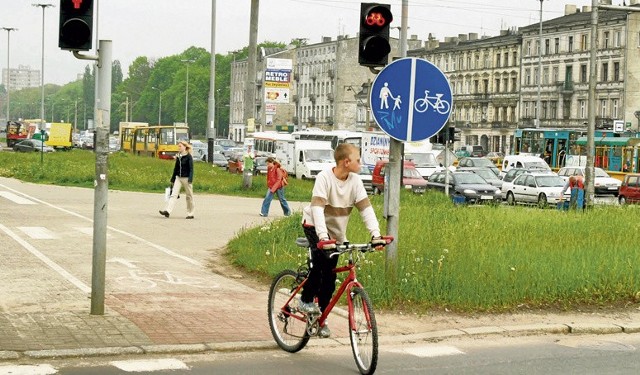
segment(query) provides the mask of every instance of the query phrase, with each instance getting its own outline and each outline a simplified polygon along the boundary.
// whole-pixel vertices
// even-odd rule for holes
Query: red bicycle
[[[298,295],[307,281],[311,259],[311,250],[307,238],[298,238],[295,244],[308,249],[307,266],[302,266],[296,271],[288,269],[281,272],[274,278],[269,291],[268,311],[270,328],[272,334],[279,347],[288,352],[295,353],[304,348],[312,336],[317,336],[327,317],[342,295],[346,292],[348,315],[349,334],[353,355],[357,366],[361,374],[374,374],[377,365],[378,351],[378,334],[374,311],[371,301],[363,286],[356,280],[356,269],[364,253],[375,251],[384,246],[373,247],[370,243],[364,244],[354,244],[344,243],[329,251],[331,257],[349,253],[348,264],[334,269],[335,273],[349,272],[331,300],[326,310],[321,314],[306,314],[298,310],[300,299]],[[385,245],[393,242],[393,237],[385,236]]]

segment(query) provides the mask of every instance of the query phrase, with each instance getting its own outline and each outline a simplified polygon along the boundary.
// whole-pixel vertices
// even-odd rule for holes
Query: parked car
[[[416,193],[423,193],[426,188],[426,182],[417,170],[412,162],[405,161],[403,168],[402,185],[405,189],[409,189]],[[374,167],[372,174],[372,178],[373,194],[380,194],[385,189],[385,176],[388,172],[388,160],[379,160]]]
[[[565,181],[560,177],[556,175],[545,173],[540,173],[528,172],[519,175],[512,183],[505,183],[502,188],[506,190],[506,199],[508,204],[513,205],[520,203],[536,204],[541,208],[545,208],[550,204],[555,205],[563,199],[568,189],[564,189],[565,185]],[[566,198],[569,199],[570,195],[569,193]]]
[[[234,153],[229,157],[227,170],[231,173],[237,173],[239,174],[243,173],[243,154],[241,153]]]
[[[267,162],[266,164],[267,157],[256,157],[254,160],[254,164],[253,175],[266,175],[267,173]]]
[[[486,156],[486,158],[492,161],[496,166],[500,166],[504,158],[504,154],[501,152],[489,152]]]
[[[594,191],[596,195],[611,195],[618,196],[619,190],[621,185],[621,181],[611,177],[601,168],[596,167],[594,170]],[[571,167],[563,167],[558,172],[558,176],[562,177],[566,182],[570,176],[582,176],[586,184],[585,169],[587,167],[573,166]]]
[[[432,174],[427,182],[427,189],[443,192],[445,192],[445,173],[449,173],[449,195],[455,198],[457,197],[462,199],[467,203],[482,203],[486,202],[497,203],[501,201],[501,194],[500,189],[486,182],[483,178],[476,174],[466,171],[443,171]]]
[[[226,157],[220,153],[216,152],[213,156],[213,165],[222,168],[226,170],[228,169],[228,161]]]
[[[486,182],[498,188],[502,188],[502,180],[490,169],[486,167],[460,167],[456,170],[461,171],[468,171],[476,174],[483,178]]]
[[[538,173],[540,174],[545,173],[551,175],[558,175],[550,170],[539,169],[533,168],[535,169],[517,168],[512,168],[502,177],[502,181],[501,190],[503,199],[506,199],[506,187],[510,186],[509,184],[513,182],[517,177],[524,173]]]
[[[640,202],[640,174],[627,174],[623,180],[619,190],[618,201],[620,205],[624,205],[628,203],[636,203],[636,204]]]
[[[483,157],[462,157],[458,163],[458,167],[485,167],[490,169],[496,176],[500,176],[500,171],[491,160]]]
[[[515,168],[522,168],[532,170],[547,171],[551,171],[551,169],[547,163],[541,158],[536,156],[528,155],[508,155],[503,159],[502,166],[501,175],[504,176],[510,169]]]
[[[363,165],[362,164],[359,172],[358,175],[362,181],[366,191],[370,194],[373,193],[372,174],[372,173],[367,166]]]
[[[36,139],[25,139],[13,145],[13,150],[16,152],[41,152],[39,151],[46,152],[55,152],[54,148],[45,144],[41,141]]]

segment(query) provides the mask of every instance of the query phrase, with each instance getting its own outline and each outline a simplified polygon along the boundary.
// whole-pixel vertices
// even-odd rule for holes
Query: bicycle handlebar
[[[384,244],[375,244],[370,243],[358,244],[345,243],[337,245],[334,249],[324,250],[331,253],[330,256],[331,257],[352,251],[368,252],[379,251],[394,240],[393,236],[384,236],[380,237],[384,240]]]

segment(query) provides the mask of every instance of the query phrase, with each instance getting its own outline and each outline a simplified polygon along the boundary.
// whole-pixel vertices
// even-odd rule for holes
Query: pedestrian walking
[[[194,206],[192,182],[193,182],[193,158],[191,152],[191,145],[185,141],[180,141],[178,144],[179,151],[175,158],[175,163],[173,173],[171,179],[172,189],[171,194],[164,210],[159,210],[160,214],[168,218],[173,210],[182,188],[184,188],[186,197],[187,211],[186,219],[194,219]]]
[[[261,208],[260,216],[267,217],[274,194],[277,194],[282,209],[285,216],[288,216],[292,213],[285,197],[284,187],[288,184],[287,173],[281,166],[279,162],[272,157],[268,157],[266,160],[267,168],[267,185],[268,189]]]

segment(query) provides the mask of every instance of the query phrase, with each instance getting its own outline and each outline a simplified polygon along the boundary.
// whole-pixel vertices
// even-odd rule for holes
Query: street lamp
[[[189,64],[190,64],[196,61],[195,60],[183,59],[180,61],[186,63],[186,75],[185,96],[185,119],[184,121],[187,126],[188,124],[188,111],[189,89]]]
[[[40,115],[41,123],[41,129],[45,128],[44,108],[45,104],[44,95],[44,46],[45,24],[45,9],[48,7],[53,7],[53,5],[51,4],[37,3],[39,4],[31,4],[34,6],[42,8],[42,34],[41,57],[41,111]]]
[[[540,9],[539,14],[540,18],[539,23],[539,39],[538,62],[538,79],[537,92],[536,117],[536,122],[535,127],[538,128],[540,127],[541,100],[541,92],[542,70],[542,20],[543,0],[537,0],[540,1]]]
[[[10,81],[11,77],[10,60],[10,32],[19,30],[17,28],[3,27],[1,29],[7,31],[7,82],[6,87],[7,97],[6,116],[6,120],[10,122]]]
[[[125,107],[125,121],[128,122],[129,122],[129,98],[128,93],[124,92],[121,94],[124,94],[126,98]]]
[[[162,101],[162,92],[159,88],[153,87],[152,88],[153,90],[157,90],[159,93],[159,101],[158,120],[158,125],[162,124],[161,123],[161,119]]]

